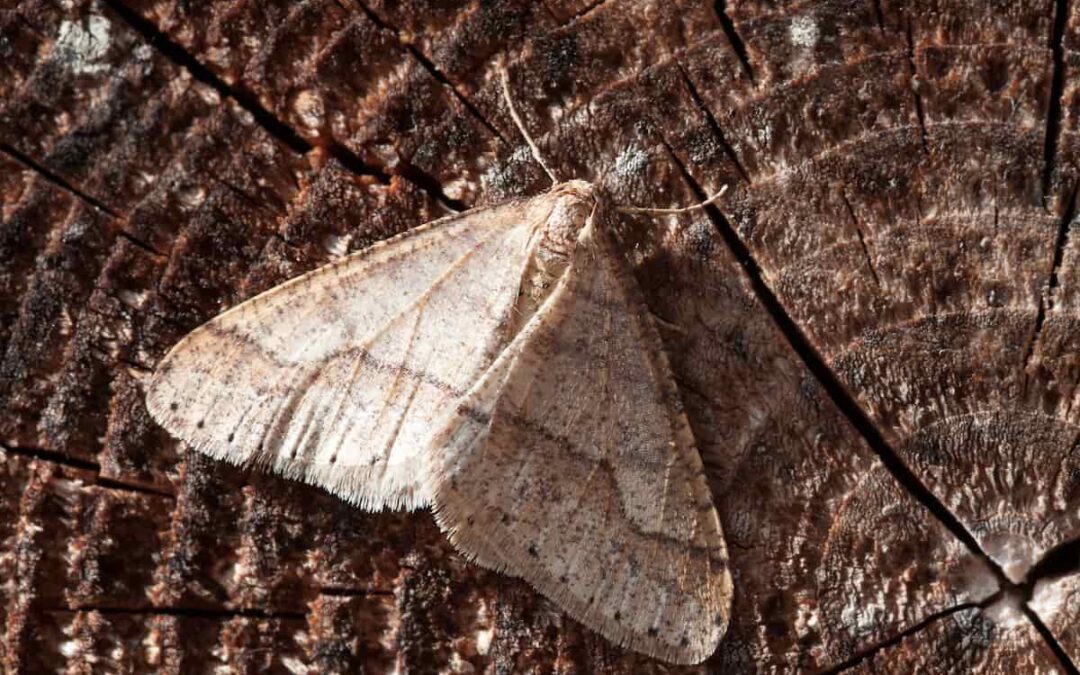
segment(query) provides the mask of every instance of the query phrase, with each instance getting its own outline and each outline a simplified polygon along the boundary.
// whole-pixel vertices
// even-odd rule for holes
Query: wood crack
[[[883,10],[881,4],[881,0],[872,0],[872,4],[874,11],[876,21],[880,32],[883,34],[885,33],[885,23]]]
[[[123,216],[109,207],[103,202],[80,190],[60,176],[51,171],[45,166],[7,143],[0,143],[0,152],[7,155],[20,164],[41,176],[47,182],[75,196],[78,200],[83,202],[92,208],[106,214],[119,221],[125,220]]]
[[[0,451],[11,455],[18,456],[28,459],[35,459],[73,469],[96,472],[100,471],[100,465],[96,462],[73,457],[60,452],[38,448],[31,448],[0,444]]]
[[[909,19],[905,32],[907,47],[907,56],[909,65],[911,69],[910,87],[914,98],[914,103],[924,154],[929,154],[929,150],[925,117],[922,98],[919,88],[918,70],[915,59],[913,32]]]
[[[1063,42],[1068,13],[1068,0],[1056,0],[1055,4],[1052,43],[1053,71],[1047,111],[1042,182],[1043,204],[1046,209],[1049,205],[1049,198],[1060,133],[1060,123],[1062,110],[1061,103],[1064,87],[1064,51]]]
[[[170,61],[190,73],[193,78],[211,87],[223,97],[236,101],[243,109],[247,111],[264,130],[297,153],[303,155],[311,151],[313,146],[286,123],[278,118],[260,103],[255,95],[235,85],[229,84],[205,66],[193,55],[150,22],[118,0],[103,0],[115,13],[147,42]]]
[[[867,661],[871,660],[879,653],[885,650],[898,645],[905,639],[919,633],[934,624],[962,611],[980,608],[984,603],[964,603],[936,612],[891,637],[873,644],[861,650],[851,657],[832,667],[818,671],[820,675],[832,675],[847,671]]]
[[[676,60],[677,67],[695,105],[704,114],[709,125],[726,156],[731,160],[742,179],[748,183],[753,182],[734,149],[727,140],[725,135],[717,120],[710,109],[706,106],[703,99],[680,62]]]
[[[1076,203],[1078,183],[1073,186],[1065,210],[1060,220],[1055,240],[1050,272],[1047,281],[1040,298],[1033,331],[1026,348],[1023,363],[1023,371],[1027,370],[1039,341],[1047,313],[1053,309],[1054,303],[1054,296],[1059,284],[1059,272],[1063,261],[1065,248],[1068,242],[1071,225],[1076,213]]]
[[[745,74],[753,85],[756,85],[755,73],[750,61],[746,45],[737,31],[733,20],[727,12],[727,0],[716,0],[713,6],[716,15],[721,25],[723,31],[740,63]]]
[[[1080,537],[1058,545],[1047,552],[1031,567],[1025,578],[1026,600],[1030,600],[1035,584],[1041,581],[1051,581],[1080,572]]]
[[[867,266],[876,286],[880,289],[882,285],[867,243],[864,232],[860,226],[853,207],[845,193],[841,190],[839,194],[847,210],[861,246]]]
[[[402,38],[401,32],[398,28],[387,23],[365,3],[360,0],[354,0],[356,4],[367,17],[380,28],[393,33],[400,46],[426,71],[458,100],[469,112],[482,125],[505,146],[510,146],[507,140],[499,131],[481,112],[454,84],[436,65],[431,59],[413,44]]]
[[[1033,626],[1053,653],[1067,675],[1080,675],[1080,671],[1057,639],[1034,610],[1025,603],[1021,607],[1023,613],[1028,620]]]
[[[1062,543],[1046,552],[1028,571],[1023,582],[1011,591],[1007,589],[996,594],[982,604],[985,608],[1005,592],[1014,592],[1020,600],[1018,604],[1021,611],[1051,650],[1068,675],[1080,675],[1078,668],[1057,638],[1030,604],[1036,585],[1040,582],[1051,581],[1077,573],[1080,569],[1080,538]],[[1077,442],[1073,442],[1073,451],[1077,446]]]
[[[131,492],[171,499],[176,499],[174,494],[164,489],[148,485],[106,477],[100,474],[101,466],[98,462],[70,456],[60,452],[39,448],[33,448],[0,444],[0,452],[26,459],[45,462],[74,470],[90,472],[94,474],[94,484],[102,488],[127,492]]]
[[[162,258],[167,257],[166,254],[160,251],[147,242],[133,235],[124,229],[118,232],[117,236],[125,240],[134,246],[155,257]]]
[[[932,625],[953,615],[971,609],[984,610],[999,602],[1007,602],[1009,597],[1016,597],[1016,589],[1003,589],[978,603],[963,603],[935,613],[890,638],[876,643],[862,650],[850,658],[830,668],[818,672],[822,675],[833,675],[850,670],[872,659],[879,653],[900,644],[905,639],[916,635]],[[1025,600],[1018,604],[1021,611],[1046,643],[1068,675],[1080,675],[1074,663],[1036,613],[1028,607]]]
[[[469,209],[470,205],[460,200],[449,197],[445,192],[436,178],[408,162],[402,162],[396,172],[420,188],[445,207],[454,212],[460,212]]]
[[[184,69],[196,80],[214,89],[224,98],[233,100],[252,116],[258,125],[273,137],[300,155],[306,155],[316,148],[302,135],[260,103],[257,96],[239,85],[228,83],[214,73],[193,55],[150,22],[118,0],[103,0],[122,20],[143,37],[145,41],[176,65]],[[373,177],[384,184],[390,184],[391,174],[382,168],[367,163],[339,141],[329,140],[319,144],[323,150],[354,174]],[[398,173],[415,184],[435,199],[455,210],[462,210],[463,205],[445,194],[437,181],[414,167],[405,166]]]

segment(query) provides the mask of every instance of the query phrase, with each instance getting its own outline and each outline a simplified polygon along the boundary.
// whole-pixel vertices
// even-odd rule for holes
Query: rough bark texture
[[[730,633],[704,669],[719,672],[829,671],[876,672],[1078,672],[1080,469],[1078,431],[1080,243],[1072,236],[1080,155],[1080,3],[1066,0],[603,1],[382,1],[5,0],[0,9],[0,671],[331,672],[626,672],[677,670],[611,646],[570,621],[521,583],[468,565],[447,546],[428,514],[365,514],[311,488],[187,455],[148,419],[142,402],[144,378],[174,341],[219,311],[300,272],[456,208],[546,188],[507,112],[495,74],[504,61],[526,124],[561,177],[593,180],[626,205],[682,206],[728,183],[731,196],[705,214],[626,220],[623,238],[664,336],[710,476],[732,556],[736,592]]]

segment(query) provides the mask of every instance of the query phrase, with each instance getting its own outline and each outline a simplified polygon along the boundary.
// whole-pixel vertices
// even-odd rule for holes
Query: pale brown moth
[[[574,618],[618,644],[677,663],[699,663],[714,651],[727,626],[732,592],[725,542],[699,457],[658,332],[612,231],[616,211],[654,211],[613,207],[599,187],[570,180],[538,196],[465,212],[430,223],[289,281],[222,314],[183,338],[160,363],[148,387],[147,409],[166,429],[206,455],[316,484],[365,509],[432,507],[438,523],[458,550],[486,567],[522,577]]]

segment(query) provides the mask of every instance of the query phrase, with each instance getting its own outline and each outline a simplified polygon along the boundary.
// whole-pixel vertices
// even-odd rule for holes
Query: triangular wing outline
[[[729,620],[732,585],[721,527],[660,338],[625,260],[615,250],[603,228],[591,221],[582,231],[573,262],[547,300],[459,405],[456,415],[434,441],[427,479],[437,521],[457,547],[483,565],[524,578],[573,617],[615,642],[678,663],[698,663],[714,652]]]
[[[235,464],[265,466],[284,476],[313,483],[367,509],[423,507],[430,501],[420,478],[424,456],[441,419],[506,346],[523,275],[553,201],[546,194],[462,213],[423,225],[282,284],[219,315],[177,343],[159,365],[148,386],[147,409],[162,426],[200,452]]]

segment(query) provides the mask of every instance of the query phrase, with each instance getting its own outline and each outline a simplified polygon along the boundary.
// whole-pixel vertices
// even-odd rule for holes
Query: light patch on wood
[[[1034,612],[1049,624],[1056,624],[1063,618],[1068,619],[1071,614],[1068,610],[1068,605],[1075,596],[1074,591],[1077,581],[1075,576],[1052,579],[1041,579],[1035,584],[1029,605]]]
[[[649,156],[647,152],[638,148],[628,147],[619,154],[615,161],[614,170],[615,174],[623,178],[632,178],[642,176],[649,163]]]
[[[1013,590],[1003,592],[1000,598],[989,605],[985,610],[985,615],[998,626],[1005,629],[1014,629],[1030,625],[1023,611],[1023,600],[1019,593]]]
[[[293,107],[298,117],[304,125],[310,129],[317,129],[324,123],[325,115],[325,109],[323,100],[316,91],[310,90],[303,90],[296,95],[294,100]]]
[[[366,509],[432,507],[437,521],[458,549],[484,566],[522,577],[574,617],[619,644],[675,662],[696,663],[711,655],[727,626],[732,594],[726,547],[700,459],[656,328],[630,270],[610,235],[613,212],[602,193],[586,182],[557,184],[548,194],[460,214],[420,227],[286,283],[221,315],[184,338],[161,362],[148,388],[147,409],[166,429],[209,456],[315,483]]]
[[[798,16],[792,22],[789,29],[789,35],[792,43],[797,46],[806,49],[811,49],[815,47],[819,38],[819,29],[816,20],[811,16]]]
[[[478,631],[475,638],[476,642],[476,650],[478,654],[485,655],[489,652],[494,632],[492,628],[486,628]]]
[[[334,258],[341,258],[347,254],[352,237],[351,234],[340,235],[332,234],[328,234],[323,237],[322,244],[327,253]]]
[[[206,199],[207,193],[205,188],[198,186],[199,187],[183,188],[175,192],[176,198],[182,207],[189,210],[193,210],[199,207]]]
[[[1024,536],[1003,533],[988,537],[984,541],[987,553],[1000,564],[1003,572],[1014,583],[1022,583],[1029,571],[1036,562],[1042,551],[1037,551],[1032,545],[1030,539]]]
[[[96,14],[90,14],[85,20],[71,21],[65,20],[60,25],[54,49],[55,58],[66,65],[77,74],[98,74],[106,71],[110,66],[104,59],[110,45],[110,22],[105,18]]]
[[[312,669],[300,659],[294,656],[282,657],[281,662],[282,666],[286,668],[287,671],[295,675],[306,675],[312,672]]]

